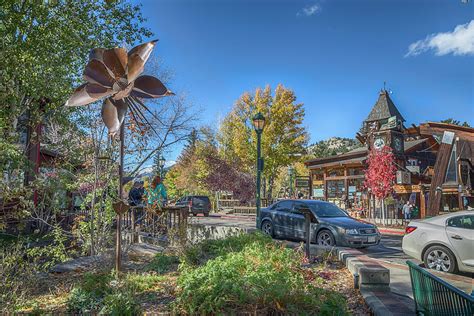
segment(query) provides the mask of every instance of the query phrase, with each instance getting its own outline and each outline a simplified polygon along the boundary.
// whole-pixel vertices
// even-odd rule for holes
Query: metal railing
[[[438,316],[445,315],[470,316],[474,315],[474,296],[468,294],[453,286],[445,281],[434,275],[410,261],[406,261],[409,267],[410,274],[417,315],[423,315]]]

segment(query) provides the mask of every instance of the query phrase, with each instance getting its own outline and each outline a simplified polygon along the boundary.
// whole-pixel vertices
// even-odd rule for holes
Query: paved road
[[[390,286],[393,292],[413,298],[411,284],[408,267],[405,261],[410,260],[422,265],[422,262],[404,254],[401,247],[402,245],[402,236],[391,236],[385,235],[382,239],[381,244],[377,246],[362,250],[367,256],[378,261],[381,264],[390,270],[391,276],[391,282]],[[451,274],[440,272],[430,271],[444,280],[469,294],[474,290],[474,280],[472,274],[464,273]]]

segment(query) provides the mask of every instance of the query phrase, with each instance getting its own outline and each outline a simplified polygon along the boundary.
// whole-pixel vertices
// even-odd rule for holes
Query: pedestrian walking
[[[412,207],[409,201],[408,200],[404,206],[403,206],[402,210],[405,222],[408,223],[411,218]]]

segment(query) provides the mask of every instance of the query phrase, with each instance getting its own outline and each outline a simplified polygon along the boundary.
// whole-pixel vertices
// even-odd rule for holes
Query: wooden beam
[[[430,189],[428,205],[427,216],[437,216],[441,208],[441,202],[442,190],[441,192],[442,184],[444,183],[453,145],[453,143],[455,136],[454,132],[444,131],[442,141],[438,152],[437,157],[434,168],[434,174],[432,178]]]
[[[426,217],[426,196],[425,191],[421,185],[420,186],[420,218],[422,219]]]

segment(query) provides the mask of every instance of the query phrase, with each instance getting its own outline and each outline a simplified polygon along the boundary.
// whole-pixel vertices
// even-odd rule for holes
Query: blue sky
[[[285,1],[191,0],[140,1],[143,14],[148,20],[146,24],[160,41],[154,51],[175,75],[169,87],[176,92],[185,94],[189,102],[200,109],[200,123],[217,127],[218,120],[227,114],[236,99],[244,92],[269,84],[273,87],[280,83],[294,90],[299,102],[305,103],[306,117],[305,122],[313,142],[333,136],[353,137],[374,104],[385,80],[393,93],[391,97],[409,124],[452,117],[474,124],[474,21],[474,3],[463,4],[461,0],[413,0],[307,1],[289,0]],[[169,154],[172,160],[180,153],[178,147],[175,152]]]

